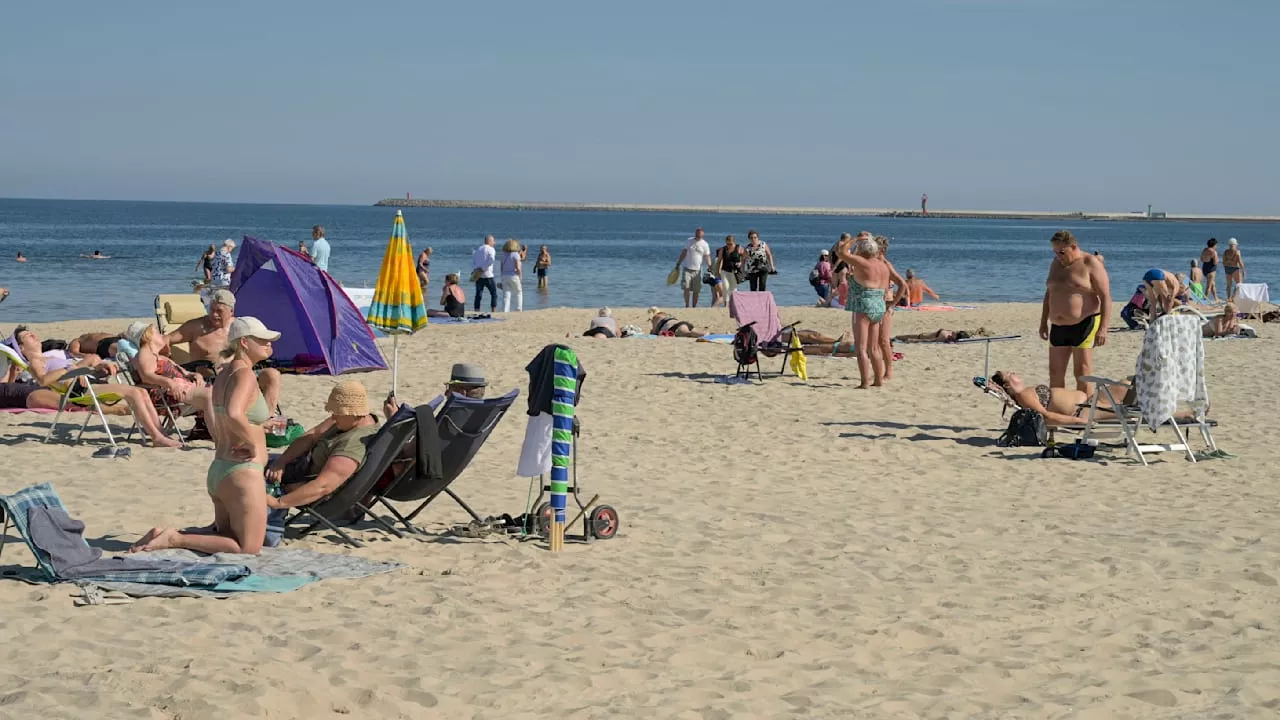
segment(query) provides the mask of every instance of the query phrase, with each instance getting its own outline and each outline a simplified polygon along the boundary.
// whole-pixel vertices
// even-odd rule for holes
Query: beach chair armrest
[[[1128,384],[1126,381],[1099,376],[1082,376],[1080,379],[1085,382],[1095,384],[1118,385]]]

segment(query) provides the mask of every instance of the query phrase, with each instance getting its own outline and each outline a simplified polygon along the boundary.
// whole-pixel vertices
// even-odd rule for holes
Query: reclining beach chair
[[[758,378],[762,379],[757,354],[773,357],[782,354],[782,362],[779,372],[780,376],[785,374],[790,354],[794,352],[802,352],[803,348],[794,348],[782,339],[783,329],[796,329],[798,322],[783,327],[772,293],[768,291],[736,291],[730,297],[730,315],[739,325],[739,335],[745,327],[755,332],[756,342],[755,353],[739,346],[738,335],[734,341],[735,358],[738,363],[737,376],[747,378],[753,364]]]
[[[1127,449],[1146,467],[1148,454],[1169,451],[1181,451],[1190,462],[1197,462],[1188,442],[1186,431],[1195,427],[1210,452],[1218,450],[1212,435],[1213,422],[1206,418],[1209,402],[1203,369],[1204,357],[1202,330],[1205,317],[1193,308],[1182,306],[1153,322],[1144,336],[1137,363],[1133,384],[1134,403],[1127,404],[1113,393],[1110,386],[1123,384],[1116,380],[1094,376],[1082,378],[1096,386],[1090,399],[1088,418],[1083,434],[1086,441],[1095,436],[1097,428],[1118,425]],[[1170,444],[1140,443],[1137,436],[1144,424],[1154,432],[1165,424],[1170,425],[1179,442]],[[1116,421],[1109,423],[1096,420],[1096,412],[1104,399],[1116,416]],[[1189,406],[1194,414],[1191,420],[1174,417],[1180,406]]]
[[[96,416],[101,423],[107,438],[107,443],[113,450],[119,448],[102,408],[104,404],[109,406],[123,401],[123,396],[102,385],[90,382],[95,376],[93,369],[81,368],[66,373],[50,387],[61,396],[59,407],[45,439],[46,443],[55,436],[63,413],[70,411],[68,407],[94,411],[87,413],[73,444],[79,444],[92,419]],[[7,345],[0,344],[0,362],[13,366],[24,372],[29,370],[28,365],[20,355]],[[137,422],[135,418],[132,425],[137,428]]]
[[[167,294],[157,295],[155,299],[155,315],[158,330],[163,334],[171,333],[187,321],[207,315],[207,310],[198,293],[187,293],[185,294]],[[190,362],[190,355],[186,343],[179,343],[170,346],[171,359],[180,365]]]
[[[175,433],[183,447],[187,447],[186,437],[177,423],[180,418],[198,415],[197,409],[180,406],[176,409],[164,394],[157,396],[152,396],[153,404],[160,418],[162,431]],[[121,352],[116,355],[116,363],[120,369],[116,376],[120,381],[136,387],[146,387],[139,380],[131,364],[132,359],[127,353]],[[136,420],[126,439],[131,439],[134,432],[141,429]]]
[[[434,417],[420,413],[418,433],[435,432],[439,437],[440,465],[438,473],[428,473],[420,465],[425,442],[418,440],[419,459],[378,493],[376,501],[384,507],[410,532],[423,532],[411,522],[442,493],[448,495],[477,522],[483,522],[482,518],[456,493],[449,487],[467,467],[519,395],[518,389],[496,398],[475,399],[451,393]],[[389,501],[421,503],[407,515],[402,515]]]
[[[406,418],[393,418],[384,424],[369,438],[365,460],[356,473],[328,496],[308,505],[296,508],[296,512],[282,523],[287,527],[309,519],[310,523],[296,537],[304,537],[322,525],[336,533],[344,542],[356,548],[364,546],[343,530],[342,526],[366,516],[383,529],[399,537],[403,537],[402,533],[373,512],[365,501],[409,441],[415,437],[417,426],[414,415]]]

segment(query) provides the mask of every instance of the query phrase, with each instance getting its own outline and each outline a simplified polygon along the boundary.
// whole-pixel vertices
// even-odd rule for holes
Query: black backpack
[[[733,341],[734,357],[740,367],[748,366],[756,363],[758,350],[758,337],[753,327],[755,323],[751,322],[740,327],[736,333]]]
[[[998,447],[1042,447],[1046,445],[1047,429],[1044,418],[1040,413],[1023,408],[1016,411],[1011,417],[1007,428],[997,441]]]

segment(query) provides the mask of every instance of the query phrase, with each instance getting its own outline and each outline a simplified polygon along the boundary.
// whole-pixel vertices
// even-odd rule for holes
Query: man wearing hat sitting
[[[221,364],[220,352],[227,347],[227,331],[234,319],[235,297],[228,289],[217,289],[212,294],[208,315],[187,321],[166,336],[171,344],[188,343],[190,360],[181,366],[193,372],[199,372],[207,377],[213,377],[216,365]],[[274,412],[278,407],[281,388],[281,374],[275,368],[265,368],[257,372],[259,386],[269,408]]]

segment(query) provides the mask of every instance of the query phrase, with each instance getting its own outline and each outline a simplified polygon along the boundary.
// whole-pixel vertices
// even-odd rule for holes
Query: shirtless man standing
[[[235,296],[228,290],[220,288],[212,294],[210,307],[208,315],[185,322],[167,336],[170,343],[188,342],[190,359],[182,367],[192,372],[211,371],[223,362],[220,354],[227,346],[228,329],[234,319]],[[277,411],[281,389],[281,373],[273,368],[266,368],[258,372],[258,384],[269,409],[273,413]]]
[[[1075,237],[1069,231],[1059,231],[1050,239],[1055,257],[1048,272],[1039,330],[1040,338],[1050,341],[1049,366],[1050,387],[1064,388],[1068,361],[1072,362],[1078,390],[1088,393],[1091,387],[1081,379],[1092,373],[1092,348],[1105,345],[1111,307],[1109,279],[1100,257],[1087,254],[1080,250]]]

